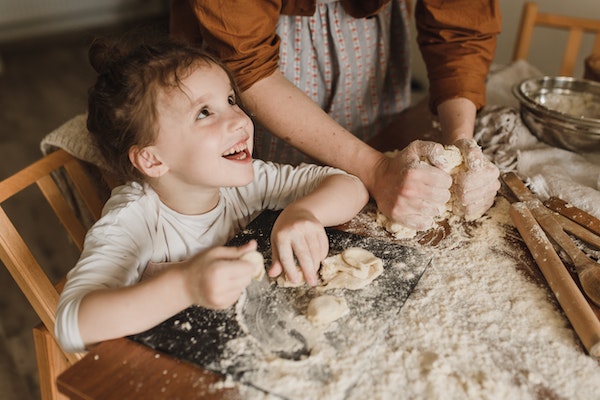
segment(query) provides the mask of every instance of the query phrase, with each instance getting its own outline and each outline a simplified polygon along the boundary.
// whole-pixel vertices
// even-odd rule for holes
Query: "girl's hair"
[[[159,90],[181,88],[181,82],[200,65],[217,64],[227,73],[239,103],[239,93],[233,77],[229,70],[217,59],[200,49],[171,40],[149,44],[141,44],[129,49],[123,41],[112,42],[106,41],[94,41],[89,50],[90,65],[99,73],[96,82],[90,89],[88,95],[88,107],[87,128],[105,161],[119,179],[125,182],[130,180],[141,181],[144,177],[131,163],[127,154],[132,146],[144,147],[153,144],[157,134],[157,118],[156,101]]]

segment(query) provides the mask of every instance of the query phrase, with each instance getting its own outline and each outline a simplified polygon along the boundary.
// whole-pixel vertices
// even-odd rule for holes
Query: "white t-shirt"
[[[304,164],[297,167],[255,160],[253,164],[255,180],[245,187],[221,188],[219,204],[212,210],[202,215],[182,215],[164,205],[150,186],[132,183],[115,188],[104,208],[102,217],[88,232],[80,259],[67,276],[67,282],[59,300],[56,321],[56,335],[63,349],[70,352],[83,351],[85,347],[78,328],[78,310],[82,298],[91,291],[107,288],[116,288],[135,284],[140,280],[149,263],[174,262],[185,260],[205,249],[224,244],[266,209],[280,210],[293,201],[311,192],[328,175],[345,173],[335,168]]]

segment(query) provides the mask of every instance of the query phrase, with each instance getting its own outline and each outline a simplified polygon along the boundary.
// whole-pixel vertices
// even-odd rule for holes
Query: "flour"
[[[313,392],[302,375],[270,377],[271,387],[288,386],[286,392],[299,394],[296,398],[345,399],[554,399],[594,399],[600,392],[600,367],[597,362],[585,354],[568,322],[557,306],[550,292],[517,267],[528,254],[525,248],[506,238],[516,235],[508,215],[508,201],[498,198],[495,206],[483,217],[474,223],[465,224],[457,219],[450,221],[451,231],[437,246],[430,249],[434,254],[434,261],[423,276],[385,336],[369,354],[349,354],[336,360],[334,373],[327,375],[332,384],[312,398]],[[280,398],[240,384],[241,397],[253,399],[275,399]],[[369,230],[384,235],[368,214],[363,213],[349,227],[367,223]],[[324,372],[311,369],[311,360],[304,360],[306,374]],[[355,379],[352,387],[345,395],[339,391]],[[284,371],[291,361],[275,361]],[[333,356],[325,350],[314,358]],[[236,355],[251,354],[247,350],[239,349]],[[360,375],[354,366],[361,363]],[[329,330],[335,334],[335,326]]]

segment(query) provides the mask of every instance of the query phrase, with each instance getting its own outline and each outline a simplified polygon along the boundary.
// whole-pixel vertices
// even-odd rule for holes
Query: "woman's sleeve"
[[[276,34],[276,27],[282,7],[282,0],[243,0],[233,1],[211,0],[196,0],[189,2],[191,8],[181,1],[175,1],[172,7],[171,26],[171,32],[173,36],[195,44],[199,44],[200,38],[194,36],[200,34],[202,43],[208,51],[220,58],[232,71],[241,90],[244,91],[258,81],[270,75],[277,70],[279,61],[279,38]],[[191,26],[190,12],[194,17],[197,23],[196,27]]]
[[[469,98],[479,110],[485,103],[485,84],[490,65],[493,60],[496,46],[496,36],[501,32],[501,17],[497,0],[422,0],[417,2],[415,12],[416,24],[418,33],[417,40],[427,68],[430,88],[430,108],[435,113],[438,105],[445,100],[458,97]]]

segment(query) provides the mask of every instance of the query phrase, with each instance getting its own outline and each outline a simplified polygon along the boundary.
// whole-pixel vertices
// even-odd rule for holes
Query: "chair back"
[[[25,241],[23,233],[18,230],[6,211],[5,202],[30,187],[37,187],[56,215],[70,238],[81,252],[87,228],[81,217],[82,213],[87,213],[93,221],[99,218],[103,204],[103,199],[98,190],[98,185],[93,183],[89,172],[80,161],[63,150],[57,150],[0,182],[0,258],[37,314],[48,331],[53,334],[54,330],[56,312],[59,296],[64,280],[55,285],[32,252],[32,244]],[[72,362],[78,359],[78,355],[64,353],[67,358]],[[70,189],[61,188],[61,181],[68,183]]]
[[[575,65],[582,47],[582,40],[585,33],[590,33],[595,37],[591,54],[600,54],[600,20],[585,18],[580,18],[548,13],[544,13],[538,12],[538,5],[534,2],[526,2],[523,7],[519,30],[514,48],[513,61],[527,59],[531,45],[534,28],[539,26],[554,28],[562,30],[568,33],[567,42],[563,51],[561,65],[558,74],[562,76],[573,76]]]

